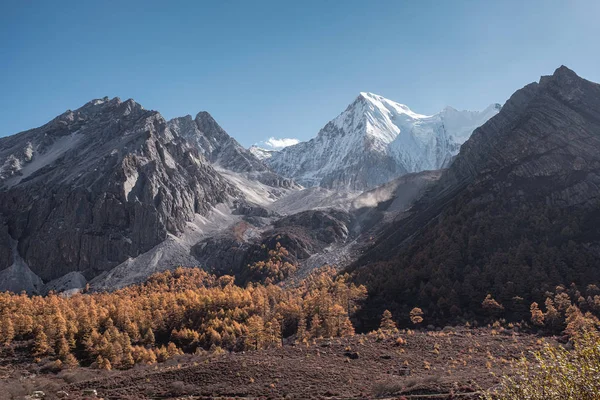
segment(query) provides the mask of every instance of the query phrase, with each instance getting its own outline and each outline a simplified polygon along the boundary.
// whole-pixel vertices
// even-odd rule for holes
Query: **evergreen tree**
[[[99,354],[96,360],[96,367],[99,369],[110,371],[112,368],[112,366],[109,360],[105,358],[100,355]]]
[[[319,314],[315,314],[312,318],[311,320],[310,333],[310,337],[314,338],[318,338],[322,337],[322,323]]]
[[[32,351],[32,355],[37,358],[45,357],[49,352],[50,348],[46,334],[40,326],[37,326],[34,331],[34,338]]]
[[[64,335],[61,335],[56,341],[54,350],[56,355],[60,360],[64,362],[71,353],[70,352],[70,348],[68,343]]]
[[[300,318],[298,322],[298,326],[296,336],[296,341],[300,343],[304,342],[306,339],[307,332],[306,331],[306,319],[305,315],[303,311],[301,311]]]
[[[5,315],[0,318],[0,344],[7,346],[11,343],[15,335],[15,331],[13,323],[10,317]]]
[[[562,317],[559,311],[555,308],[553,300],[549,296],[545,301],[546,312],[544,316],[546,326],[555,331],[562,329],[563,324]]]
[[[262,345],[264,338],[264,321],[260,316],[254,315],[248,319],[247,324],[248,328],[248,339],[247,341],[251,347],[257,350],[262,347]]]
[[[494,299],[489,293],[483,301],[482,304],[483,309],[488,311],[490,315],[495,316],[499,315],[504,309],[504,307]]]
[[[544,324],[544,315],[536,302],[533,302],[530,307],[531,319],[532,323],[537,326],[543,326]]]
[[[148,347],[153,347],[155,344],[155,336],[153,331],[152,328],[148,328],[144,336],[143,340],[143,344]]]
[[[380,330],[385,333],[392,334],[397,333],[398,331],[396,324],[393,320],[392,318],[392,314],[389,310],[385,310],[382,316],[382,318],[380,324]]]

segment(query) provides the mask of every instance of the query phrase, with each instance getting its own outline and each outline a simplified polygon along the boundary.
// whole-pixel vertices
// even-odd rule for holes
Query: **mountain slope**
[[[75,111],[68,111],[41,127],[0,139],[0,237],[0,282],[20,279],[14,267],[23,265],[46,282],[78,270],[88,279],[148,250],[164,240],[168,234],[179,234],[196,214],[205,214],[216,204],[227,201],[233,196],[237,197],[241,194],[215,171],[195,147],[170,131],[165,120],[157,112],[145,110],[135,101],[104,98],[90,102]],[[29,284],[26,290],[36,289]]]
[[[173,119],[168,122],[169,128],[175,133],[192,143],[196,144],[200,152],[216,167],[237,173],[241,173],[245,176],[270,186],[284,188],[294,188],[298,186],[290,179],[281,177],[274,172],[251,152],[243,147],[222,128],[218,124],[208,112],[199,112],[194,120],[190,115]]]
[[[498,112],[500,105],[492,105],[481,112],[458,111],[448,107],[438,114],[428,116],[415,113],[406,106],[371,93],[361,93],[345,111],[325,126],[314,139],[287,147],[271,155],[265,162],[281,175],[291,177],[304,186],[317,186],[355,190],[369,189],[407,173],[438,169],[447,166],[462,144],[470,135],[472,131]]]
[[[582,79],[566,67],[561,67],[551,76],[546,76],[516,92],[498,114],[477,130],[464,145],[450,168],[405,217],[392,223],[375,245],[352,268],[358,281],[368,283],[372,295],[365,314],[372,319],[385,306],[406,317],[413,306],[423,307],[429,321],[436,323],[484,317],[481,301],[490,292],[504,307],[504,316],[516,320],[527,317],[531,301],[543,303],[546,291],[553,291],[556,285],[576,283],[581,287],[600,282],[600,271],[595,267],[600,261],[600,232],[597,222],[600,200],[600,85]]]

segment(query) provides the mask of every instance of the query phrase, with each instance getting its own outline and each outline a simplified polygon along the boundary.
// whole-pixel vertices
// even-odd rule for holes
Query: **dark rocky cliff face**
[[[600,120],[600,86],[579,77],[572,71],[563,66],[551,76],[542,77],[539,83],[533,83],[516,92],[509,100],[499,115],[474,132],[472,139],[466,142],[450,171],[447,180],[451,177],[457,182],[477,176],[482,179],[504,170],[510,179],[549,176],[557,176],[571,174],[573,170],[594,170],[598,157],[597,151],[599,138],[598,127]],[[593,164],[580,165],[585,160],[589,161]]]
[[[206,161],[196,148],[170,131],[165,120],[157,112],[145,110],[132,100],[105,99],[93,101],[74,111],[68,111],[42,127],[0,139],[0,270],[6,268],[12,260],[9,239],[18,240],[18,251],[33,272],[46,281],[57,278],[71,271],[81,271],[88,279],[148,250],[166,238],[168,233],[178,234],[195,213],[203,214],[214,205],[238,193]]]
[[[367,282],[373,295],[366,312],[377,313],[384,303],[404,316],[413,305],[426,309],[431,321],[447,321],[459,315],[469,319],[477,317],[484,297],[490,292],[504,305],[506,316],[517,319],[525,318],[531,301],[544,302],[543,294],[557,285],[575,283],[585,285],[600,281],[600,230],[598,226],[600,203],[600,85],[582,79],[566,67],[561,67],[551,76],[542,77],[539,83],[533,83],[516,92],[497,115],[475,131],[464,145],[450,168],[407,215],[389,225],[375,246],[352,268],[360,281]]]

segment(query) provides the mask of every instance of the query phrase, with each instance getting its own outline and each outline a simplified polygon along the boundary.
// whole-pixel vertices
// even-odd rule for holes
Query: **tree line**
[[[106,369],[116,368],[127,369],[136,364],[150,364],[163,361],[177,354],[188,353],[250,350],[281,346],[286,337],[302,343],[315,338],[354,335],[354,328],[349,318],[356,313],[367,294],[365,286],[352,284],[347,274],[338,274],[329,266],[315,271],[301,281],[285,287],[269,283],[281,276],[283,264],[271,263],[277,269],[270,269],[268,262],[252,269],[265,277],[266,283],[249,283],[243,287],[235,284],[234,276],[218,277],[197,268],[182,268],[153,275],[144,283],[108,293],[80,293],[68,297],[51,293],[46,296],[31,296],[24,294],[0,293],[0,343],[9,348],[12,341],[27,343],[27,352],[37,361],[52,360],[60,366],[73,366],[80,365]]]

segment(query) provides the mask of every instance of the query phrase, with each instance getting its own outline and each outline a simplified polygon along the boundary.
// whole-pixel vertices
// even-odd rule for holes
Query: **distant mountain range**
[[[480,112],[458,111],[449,107],[430,117],[412,112],[408,107],[370,93],[361,93],[344,112],[325,126],[314,139],[276,151],[244,147],[226,133],[207,112],[166,121],[158,112],[146,110],[133,100],[95,99],[77,110],[65,112],[43,126],[0,139],[0,289],[44,293],[50,290],[75,291],[89,283],[93,289],[112,289],[145,280],[150,274],[180,265],[199,265],[215,273],[245,274],[244,269],[279,242],[287,248],[303,274],[326,263],[351,268],[354,278],[374,289],[364,313],[381,314],[379,304],[391,304],[403,313],[415,300],[441,322],[458,309],[473,308],[483,291],[494,290],[510,309],[510,294],[529,300],[538,298],[531,291],[533,278],[549,287],[557,282],[597,280],[595,269],[588,268],[600,258],[595,220],[600,188],[600,106],[600,88],[564,67],[515,93],[504,106],[492,105]]]

